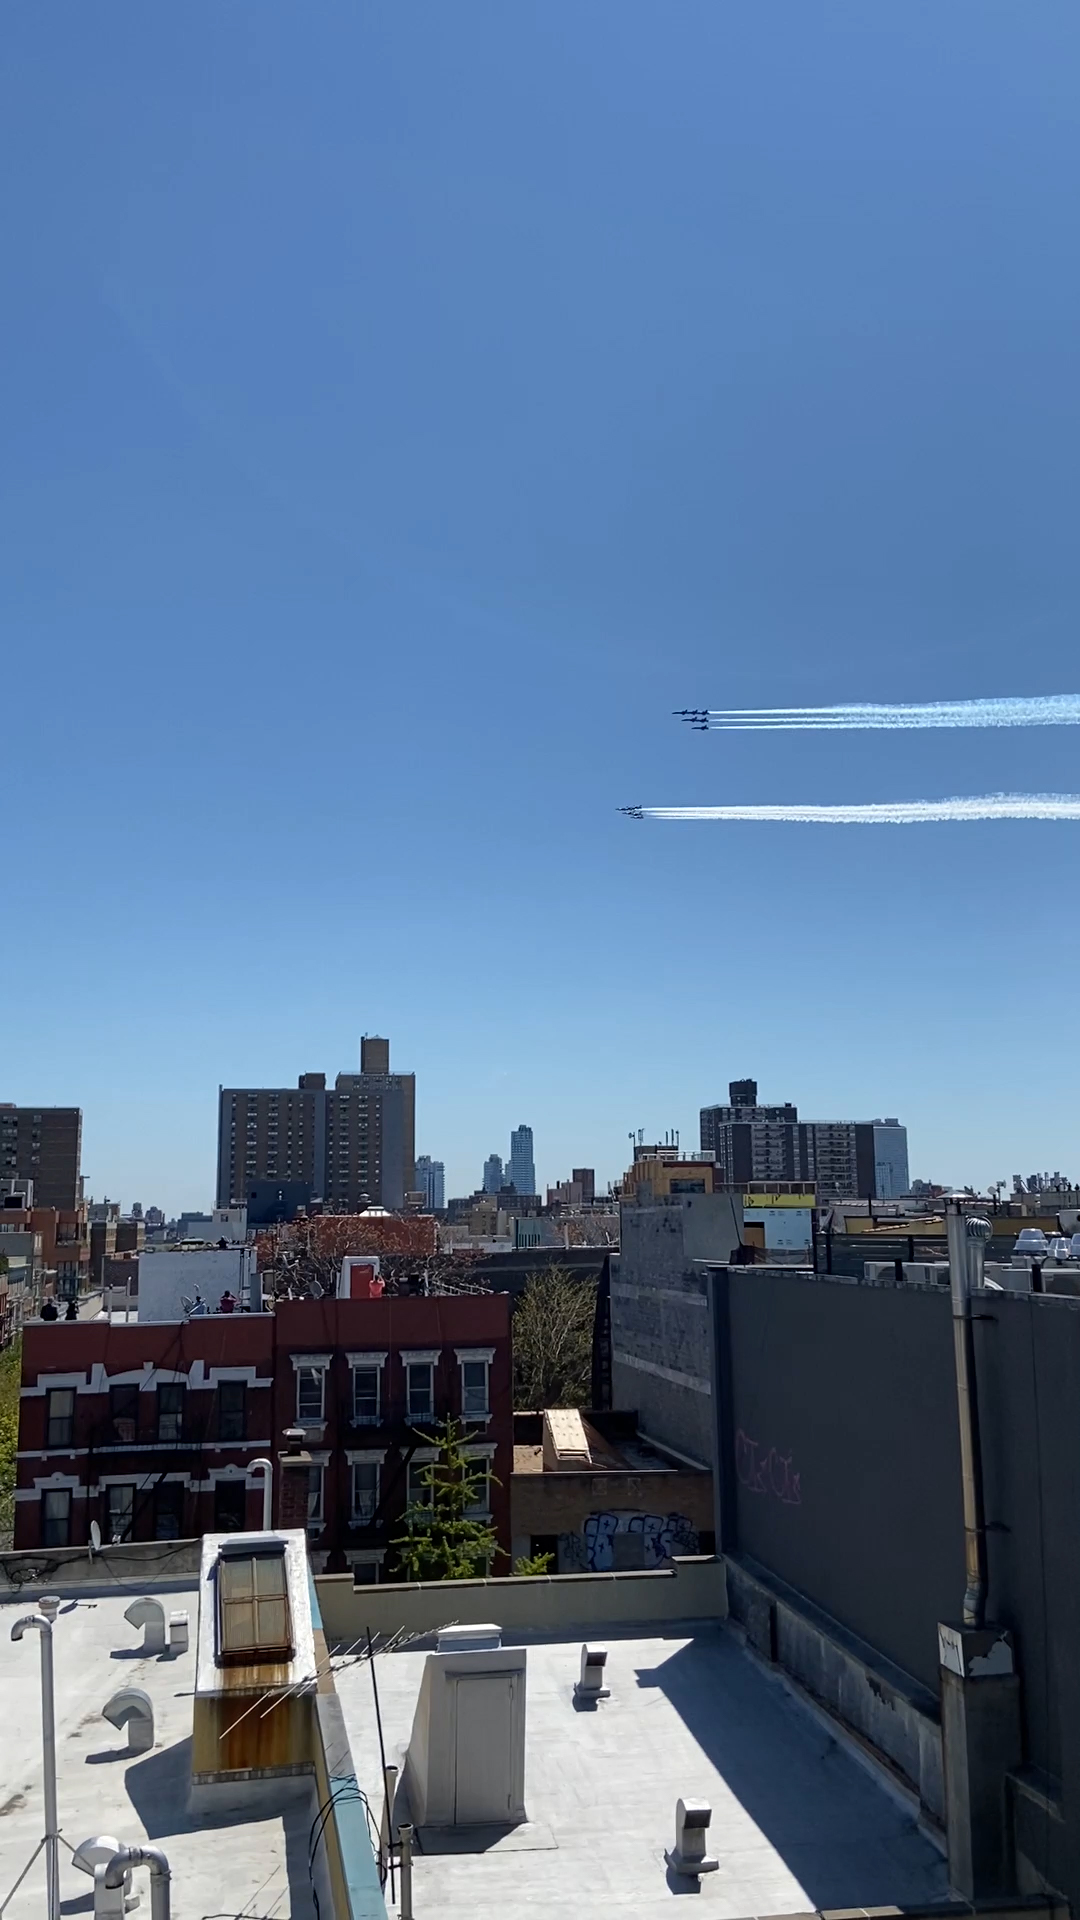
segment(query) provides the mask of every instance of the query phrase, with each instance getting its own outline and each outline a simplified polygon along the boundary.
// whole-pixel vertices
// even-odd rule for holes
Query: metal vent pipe
[[[171,1902],[171,1872],[167,1858],[161,1850],[153,1847],[123,1846],[115,1854],[105,1870],[105,1886],[114,1890],[123,1886],[127,1872],[135,1866],[145,1864],[150,1871],[151,1920],[170,1920]]]
[[[986,1605],[986,1571],[985,1524],[971,1304],[972,1292],[982,1284],[986,1242],[992,1237],[992,1225],[982,1217],[965,1215],[961,1197],[950,1198],[946,1204],[963,1499],[966,1583],[963,1604],[963,1624],[976,1629],[984,1624]]]

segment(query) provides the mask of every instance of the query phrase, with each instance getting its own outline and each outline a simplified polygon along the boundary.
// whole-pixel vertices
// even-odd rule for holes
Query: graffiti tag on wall
[[[735,1440],[736,1470],[739,1483],[751,1492],[773,1497],[788,1505],[801,1505],[801,1475],[794,1467],[792,1454],[783,1455],[774,1447],[765,1448],[739,1428]]]
[[[580,1534],[559,1535],[559,1571],[612,1571],[616,1563],[616,1551],[613,1543],[617,1534],[641,1537],[641,1565],[648,1569],[660,1566],[674,1555],[691,1555],[699,1552],[699,1534],[685,1516],[673,1513],[667,1516],[614,1510],[588,1514]]]

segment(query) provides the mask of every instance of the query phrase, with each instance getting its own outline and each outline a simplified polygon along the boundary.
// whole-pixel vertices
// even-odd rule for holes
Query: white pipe
[[[43,1771],[45,1815],[45,1851],[47,1894],[47,1920],[60,1920],[58,1857],[58,1832],[53,1657],[53,1630],[51,1620],[39,1612],[22,1616],[11,1626],[12,1641],[20,1641],[27,1628],[33,1628],[41,1634],[41,1680]]]
[[[253,1472],[257,1469],[263,1469],[263,1505],[262,1524],[264,1532],[272,1530],[273,1465],[270,1459],[262,1456],[252,1461],[249,1466],[249,1472]]]
[[[146,1864],[150,1871],[151,1920],[170,1920],[171,1902],[171,1872],[167,1858],[161,1850],[153,1847],[124,1847],[119,1849],[107,1866],[105,1874],[105,1886],[115,1890],[123,1886],[126,1873],[136,1865]]]
[[[399,1830],[400,1864],[400,1895],[399,1912],[400,1920],[414,1920],[412,1898],[413,1826],[404,1824]]]

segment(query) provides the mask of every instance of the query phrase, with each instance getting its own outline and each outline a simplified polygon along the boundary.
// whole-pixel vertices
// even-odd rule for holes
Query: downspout
[[[947,1222],[964,1518],[966,1584],[963,1603],[964,1627],[979,1628],[984,1624],[986,1605],[986,1564],[984,1508],[971,1300],[973,1290],[981,1286],[986,1243],[992,1236],[992,1225],[982,1217],[964,1215],[960,1197],[947,1200]]]

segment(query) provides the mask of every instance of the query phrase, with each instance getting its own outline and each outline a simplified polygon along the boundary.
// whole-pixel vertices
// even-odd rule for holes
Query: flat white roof
[[[267,1920],[315,1920],[306,1868],[311,1806],[303,1797],[285,1811],[193,1819],[187,1810],[196,1650],[197,1584],[186,1591],[157,1593],[167,1613],[187,1609],[190,1619],[189,1651],[176,1657],[132,1657],[144,1637],[122,1617],[139,1590],[134,1584],[104,1598],[63,1598],[54,1629],[58,1795],[60,1830],[73,1847],[92,1835],[109,1834],[126,1843],[160,1845],[171,1863],[173,1920],[203,1920],[203,1916],[245,1913]],[[36,1611],[36,1601],[0,1602],[0,1697],[5,1711],[0,1747],[0,1899],[4,1896],[33,1851],[43,1830],[39,1635],[33,1630],[12,1644],[11,1625],[21,1614]],[[122,1686],[135,1686],[150,1694],[155,1714],[155,1745],[150,1753],[127,1755],[127,1730],[118,1731],[100,1717],[102,1706]],[[60,1893],[67,1912],[91,1913],[92,1881],[71,1865],[71,1854],[60,1844]],[[45,1908],[44,1870],[41,1855],[7,1910],[11,1920],[40,1920]],[[135,1874],[142,1899],[139,1915],[149,1912],[146,1873]]]
[[[687,1637],[621,1638],[598,1631],[592,1641],[608,1647],[606,1676],[612,1695],[591,1711],[574,1708],[581,1642],[527,1641],[526,1803],[529,1825],[503,1837],[488,1829],[483,1852],[469,1838],[431,1836],[438,1851],[417,1854],[414,1871],[415,1912],[493,1920],[532,1920],[578,1913],[638,1920],[673,1920],[673,1901],[693,1887],[670,1880],[663,1855],[673,1842],[676,1799],[706,1798],[713,1808],[708,1848],[721,1867],[701,1880],[696,1910],[720,1919],[931,1901],[947,1896],[946,1863],[905,1802],[721,1628]],[[360,1786],[381,1810],[379,1751],[369,1667],[358,1663],[336,1674]],[[376,1667],[388,1761],[402,1764],[426,1653],[411,1650],[377,1657]]]

